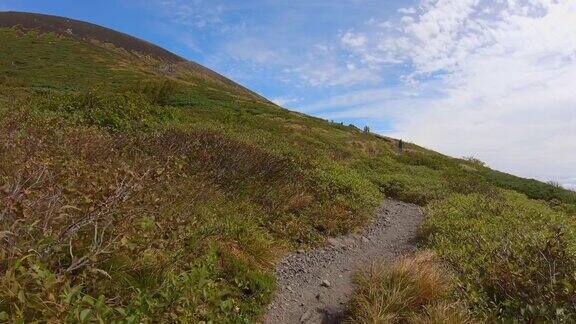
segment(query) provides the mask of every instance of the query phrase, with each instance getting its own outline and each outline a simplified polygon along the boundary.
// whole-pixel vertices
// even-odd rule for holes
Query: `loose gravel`
[[[418,228],[423,218],[421,208],[412,204],[386,199],[378,209],[371,223],[362,232],[328,239],[325,246],[311,251],[299,251],[286,256],[277,266],[275,272],[278,285],[275,297],[262,319],[264,324],[291,323],[340,323],[346,315],[346,306],[353,292],[352,274],[357,270],[379,261],[391,261],[404,254],[413,251]]]

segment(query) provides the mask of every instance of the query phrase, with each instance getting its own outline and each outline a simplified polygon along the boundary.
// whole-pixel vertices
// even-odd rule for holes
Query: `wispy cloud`
[[[280,49],[271,48],[270,44],[262,39],[255,37],[247,37],[227,42],[224,46],[225,51],[232,58],[236,60],[241,60],[251,62],[262,65],[269,64],[275,64],[273,63],[284,59],[284,55],[287,55]]]
[[[159,0],[146,2],[147,4],[154,3],[160,10],[164,17],[169,17],[170,21],[180,27],[172,32],[179,35],[184,34],[182,41],[194,50],[199,50],[198,43],[204,42],[204,47],[213,45],[211,57],[207,57],[206,61],[221,66],[244,64],[252,71],[257,65],[261,69],[274,70],[278,80],[315,87],[325,87],[346,86],[366,83],[373,84],[381,80],[381,74],[377,69],[348,59],[347,46],[362,47],[367,40],[351,31],[330,35],[332,30],[312,30],[310,25],[325,22],[326,27],[333,25],[337,28],[335,22],[346,20],[348,15],[342,12],[363,10],[362,4],[378,2],[373,0],[344,0],[336,2],[326,1],[303,1],[297,0],[283,3],[267,0],[259,0],[248,2],[235,2],[219,0],[210,1],[204,0]],[[217,44],[212,43],[214,39],[218,39]],[[264,11],[268,14],[256,14]]]
[[[365,35],[361,34],[357,34],[349,31],[342,35],[341,40],[342,43],[347,46],[354,48],[361,48],[366,45],[367,41],[367,37]]]
[[[532,177],[557,180],[570,185],[576,170],[576,99],[572,86],[576,80],[576,43],[572,40],[576,31],[576,2],[568,0],[550,1],[546,0],[512,1],[441,0],[422,2],[417,10],[401,10],[404,16],[392,21],[372,25],[372,29],[355,32],[354,37],[368,40],[351,44],[349,48],[360,60],[377,65],[406,64],[410,67],[403,76],[404,87],[413,89],[415,85],[432,86],[440,96],[430,97],[423,92],[420,100],[402,100],[401,108],[412,113],[398,115],[391,107],[399,101],[390,101],[385,92],[380,103],[372,103],[361,110],[352,105],[348,112],[340,110],[334,114],[354,116],[359,115],[395,119],[395,135],[456,155],[476,155],[486,160],[492,165]]]
[[[280,106],[285,107],[297,103],[301,101],[301,98],[295,97],[274,97],[276,98],[272,98],[271,101]]]
[[[378,70],[363,67],[359,68],[351,63],[344,63],[336,60],[332,61],[328,61],[319,59],[317,60],[312,59],[293,68],[287,68],[284,71],[294,75],[311,86],[322,87],[349,86],[359,84],[374,84],[381,81],[381,76]]]
[[[158,4],[160,8],[176,22],[181,24],[198,28],[205,28],[223,25],[224,22],[222,17],[226,8],[223,4],[214,5],[207,1],[203,0],[191,0],[187,1],[183,0],[160,0]]]

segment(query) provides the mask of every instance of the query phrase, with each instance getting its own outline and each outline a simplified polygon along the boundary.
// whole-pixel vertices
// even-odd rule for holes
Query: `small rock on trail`
[[[279,263],[275,271],[278,284],[276,294],[262,319],[264,324],[319,323],[340,323],[345,317],[346,305],[353,292],[352,274],[358,269],[379,260],[393,260],[403,254],[413,250],[418,228],[423,218],[421,210],[418,206],[389,199],[386,199],[378,209],[372,221],[361,233],[328,239],[326,246],[310,251],[300,251],[290,254]]]

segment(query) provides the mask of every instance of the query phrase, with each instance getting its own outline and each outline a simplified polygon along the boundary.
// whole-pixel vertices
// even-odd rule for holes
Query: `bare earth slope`
[[[295,253],[287,256],[276,268],[278,287],[276,294],[263,319],[263,323],[338,323],[344,317],[345,305],[353,292],[352,275],[356,269],[380,260],[392,260],[401,255],[414,249],[417,230],[423,217],[419,206],[387,199],[378,209],[372,223],[360,233],[329,239],[327,246],[312,251]]]

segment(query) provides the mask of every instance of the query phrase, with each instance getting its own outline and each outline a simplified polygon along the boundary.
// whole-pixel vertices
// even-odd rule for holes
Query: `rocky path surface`
[[[382,260],[393,260],[397,257],[414,249],[417,230],[423,218],[420,207],[394,200],[386,199],[378,209],[372,223],[359,233],[328,239],[326,246],[315,250],[305,252],[301,251],[289,255],[278,264],[276,271],[278,286],[275,297],[262,319],[265,324],[318,323],[340,323],[345,315],[345,307],[353,291],[352,274],[358,269]]]

